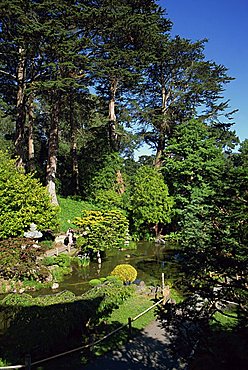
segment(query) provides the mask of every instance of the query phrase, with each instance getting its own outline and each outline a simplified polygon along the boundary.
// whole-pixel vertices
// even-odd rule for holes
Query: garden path
[[[146,328],[142,330],[140,334],[131,340],[124,346],[118,350],[115,350],[93,361],[86,366],[82,367],[86,370],[149,370],[153,369],[160,370],[180,370],[186,369],[186,364],[179,359],[174,358],[170,353],[169,346],[171,341],[170,336],[166,334],[165,329],[161,327],[160,323],[156,320],[153,320]]]
[[[58,247],[47,250],[44,255],[46,257],[55,256],[66,252],[71,253],[77,251],[75,250],[77,249],[72,246],[71,246],[69,251],[68,246],[64,245],[60,245],[62,246],[58,246]]]

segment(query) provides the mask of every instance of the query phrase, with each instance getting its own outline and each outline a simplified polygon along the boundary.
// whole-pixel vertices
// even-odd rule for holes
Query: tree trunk
[[[111,80],[110,85],[110,91],[109,110],[109,137],[110,149],[115,152],[119,151],[119,147],[118,136],[116,132],[116,124],[117,124],[115,112],[115,103],[118,80],[114,78],[114,79]]]
[[[120,170],[118,170],[116,174],[118,187],[118,192],[120,195],[124,193],[125,191],[125,186],[122,174]]]
[[[161,110],[162,116],[162,120],[159,131],[159,136],[157,146],[156,154],[154,162],[154,167],[157,168],[161,168],[163,161],[163,157],[162,159],[164,148],[165,150],[166,137],[166,133],[168,134],[170,130],[170,128],[166,117],[167,109],[167,103],[170,96],[170,93],[166,91],[165,87],[163,85],[163,77],[162,80],[162,88],[161,92],[162,96],[162,105]]]
[[[109,111],[109,136],[110,148],[112,152],[118,152],[120,148],[119,145],[119,140],[118,135],[116,132],[116,128],[117,122],[115,112],[115,102],[118,83],[118,80],[115,78],[111,80],[110,86],[110,90]],[[116,180],[119,186],[118,191],[119,194],[123,194],[125,190],[124,180],[123,179],[122,174],[120,170],[118,170],[116,174]]]
[[[25,81],[26,75],[26,61],[25,50],[23,47],[19,47],[18,54],[19,59],[17,69],[17,96],[16,107],[17,111],[16,122],[15,145],[15,149],[17,157],[16,164],[17,167],[23,167],[25,163],[25,141],[24,137],[25,127],[25,120],[26,116],[25,107],[25,95],[26,85]]]
[[[70,117],[71,137],[71,150],[72,170],[72,190],[74,195],[80,194],[79,193],[79,175],[78,158],[77,151],[76,130],[77,128],[76,123],[74,117],[74,109],[72,92],[71,91],[70,98]]]
[[[165,138],[163,134],[160,134],[159,137],[157,147],[156,154],[154,162],[154,167],[159,169],[160,168],[161,168],[163,160],[162,158],[164,149],[165,149]]]
[[[59,97],[58,93],[54,93],[54,99],[52,99],[51,119],[49,135],[48,148],[48,155],[46,176],[47,188],[50,195],[52,204],[58,205],[58,202],[56,194],[56,188],[55,184],[57,168],[57,163],[58,141],[59,117]]]
[[[33,96],[32,93],[29,97],[28,106],[28,150],[28,168],[29,172],[34,172],[35,170],[34,157],[35,157],[34,140],[33,129],[34,131],[34,111]]]

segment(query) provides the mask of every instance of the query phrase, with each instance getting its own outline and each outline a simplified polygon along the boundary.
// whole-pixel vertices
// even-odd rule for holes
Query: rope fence
[[[85,349],[92,348],[118,332],[123,329],[127,327],[128,327],[129,335],[130,337],[132,333],[132,323],[161,303],[165,304],[169,299],[166,299],[164,296],[163,298],[133,318],[128,317],[128,321],[127,323],[122,325],[116,329],[109,333],[103,336],[103,337],[96,341],[83,346],[78,347],[52,356],[33,362],[31,362],[31,357],[29,354],[25,356],[25,364],[23,365],[15,365],[0,367],[0,370],[16,369],[20,369],[23,368],[27,370],[31,370],[31,366],[36,365],[55,359],[80,351]]]

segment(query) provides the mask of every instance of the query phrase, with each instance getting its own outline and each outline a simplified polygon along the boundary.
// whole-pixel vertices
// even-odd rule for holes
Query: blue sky
[[[206,58],[224,66],[228,68],[230,76],[236,78],[226,86],[226,90],[224,93],[225,100],[230,99],[230,105],[231,109],[240,109],[234,116],[236,124],[233,127],[242,142],[248,135],[248,44],[247,40],[248,36],[248,0],[163,0],[157,1],[167,11],[167,15],[173,23],[172,34],[191,39],[194,41],[205,38],[209,39],[205,50]]]

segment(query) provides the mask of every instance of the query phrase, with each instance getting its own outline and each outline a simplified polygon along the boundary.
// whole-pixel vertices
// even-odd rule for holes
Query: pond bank
[[[59,281],[59,285],[55,290],[51,290],[51,285],[46,287],[39,286],[38,290],[34,291],[27,289],[26,291],[34,296],[42,295],[53,294],[66,290],[72,291],[75,295],[80,295],[91,288],[89,281],[92,279],[97,279],[105,277],[109,275],[116,265],[126,263],[131,264],[138,272],[137,280],[145,281],[146,285],[151,285],[155,286],[161,283],[161,274],[164,273],[167,281],[172,281],[176,275],[177,265],[174,257],[176,252],[174,249],[171,249],[170,245],[158,245],[152,242],[139,242],[136,249],[119,249],[107,251],[105,258],[103,260],[101,266],[96,262],[90,262],[89,266],[80,267],[74,264],[72,272],[68,275],[65,275],[62,281]],[[57,247],[50,249],[44,253],[46,257],[56,257],[57,253],[60,254],[65,253],[73,256],[78,251],[74,246],[68,254],[68,247],[62,245]],[[18,292],[19,288],[15,291]]]

